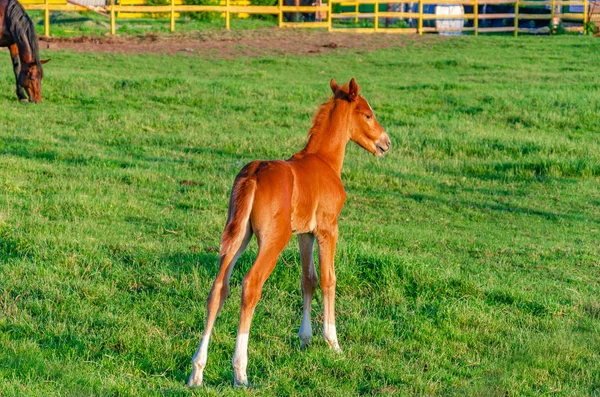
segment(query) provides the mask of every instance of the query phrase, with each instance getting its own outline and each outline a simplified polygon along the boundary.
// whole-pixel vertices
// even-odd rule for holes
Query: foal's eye
[[[366,115],[366,117],[368,120],[372,119],[373,116],[371,115]]]

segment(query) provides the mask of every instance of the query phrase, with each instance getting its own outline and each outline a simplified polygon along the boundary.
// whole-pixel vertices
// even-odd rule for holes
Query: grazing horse
[[[41,81],[43,77],[43,72],[42,65],[50,60],[40,60],[38,46],[38,41],[34,25],[22,6],[17,0],[0,0],[0,47],[9,47],[10,55],[12,60],[16,81],[16,92],[18,99],[24,102],[32,101],[38,104],[41,100]]]
[[[243,280],[240,318],[233,361],[235,386],[244,386],[248,384],[246,372],[248,340],[252,316],[261,294],[263,285],[275,267],[279,255],[294,232],[298,234],[302,266],[303,314],[299,334],[302,348],[308,344],[312,336],[310,314],[311,302],[318,282],[313,260],[313,250],[315,238],[318,245],[321,286],[324,306],[323,335],[329,346],[336,351],[340,352],[335,325],[334,305],[336,281],[334,266],[334,256],[338,235],[337,219],[346,197],[341,178],[345,150],[349,139],[376,156],[381,156],[390,149],[390,139],[376,119],[370,106],[359,94],[359,88],[354,79],[340,88],[332,78],[330,85],[334,96],[318,110],[305,148],[286,161],[254,161],[245,166],[236,177],[230,198],[227,224],[222,235],[220,255],[220,269],[208,297],[206,325],[199,347],[192,361],[193,369],[188,382],[189,387],[201,385],[206,364],[209,341],[215,320],[229,292],[229,279],[235,263],[246,247],[252,234],[258,236],[258,256]]]

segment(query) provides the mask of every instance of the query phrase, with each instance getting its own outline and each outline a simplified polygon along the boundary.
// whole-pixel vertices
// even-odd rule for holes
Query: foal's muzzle
[[[391,147],[391,141],[388,135],[384,133],[383,133],[379,139],[376,144],[376,150],[375,155],[377,156],[381,156],[385,153],[389,151]]]

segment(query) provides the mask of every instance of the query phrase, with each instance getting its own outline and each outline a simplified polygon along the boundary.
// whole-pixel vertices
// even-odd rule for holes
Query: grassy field
[[[465,395],[469,396],[600,395],[600,138],[598,125],[600,104],[600,41],[581,37],[486,37],[424,42],[404,48],[355,53],[340,49],[329,55],[219,59],[192,56],[83,54],[44,51],[53,60],[45,67],[44,102],[37,107],[16,102],[8,55],[0,67],[0,396],[163,395]],[[213,333],[203,389],[189,391],[185,386],[205,318],[205,301],[218,265],[217,253],[231,184],[241,166],[252,159],[284,159],[302,148],[317,105],[329,98],[329,78],[346,81],[354,75],[393,142],[391,153],[377,159],[351,143],[342,176],[349,196],[339,222],[337,318],[342,355],[330,352],[320,336],[322,300],[318,292],[313,307],[315,337],[308,351],[300,351],[297,333],[301,318],[300,264],[296,240],[292,240],[267,283],[256,313],[250,339],[248,376],[252,387],[248,392],[233,389],[231,365],[239,312],[240,284],[256,253],[255,241],[233,271],[232,291]]]
[[[83,35],[91,37],[99,37],[108,35],[110,31],[110,19],[91,12],[70,12],[53,11],[50,15],[50,32],[53,37],[77,37]],[[165,14],[165,18],[146,18],[140,19],[120,18],[117,13],[116,33],[120,36],[154,34],[164,34],[169,32],[170,28],[169,14]],[[225,26],[225,19],[213,16],[209,19],[200,20],[191,18],[187,15],[181,15],[176,21],[176,32],[188,34],[201,30],[222,30]],[[267,15],[262,18],[239,19],[234,16],[231,23],[231,30],[243,30],[277,26],[276,16]],[[44,22],[43,11],[27,11],[35,25],[38,35],[44,35]]]
[[[60,38],[85,36],[92,37],[101,37],[108,36],[110,31],[110,19],[91,12],[52,11],[50,15],[50,30],[51,36]],[[125,36],[164,35],[170,33],[170,25],[169,14],[165,13],[162,17],[150,18],[120,18],[117,13],[116,32],[117,36]],[[189,35],[199,31],[204,32],[221,31],[225,26],[225,19],[220,17],[215,13],[209,14],[211,18],[201,19],[196,19],[185,13],[176,18],[175,33]],[[249,18],[238,18],[236,14],[232,14],[230,29],[235,30],[247,30],[259,28],[277,27],[277,16],[256,14]],[[334,20],[333,26],[339,28],[357,27],[355,28],[373,27],[373,22],[369,20],[360,20],[357,24],[352,21]],[[30,11],[28,13],[35,25],[38,35],[44,35],[44,11]],[[404,23],[394,23],[389,27],[409,27]]]

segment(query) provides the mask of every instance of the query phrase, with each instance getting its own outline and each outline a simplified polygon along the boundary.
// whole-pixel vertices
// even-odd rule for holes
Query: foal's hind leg
[[[203,376],[203,371],[207,362],[207,355],[209,342],[213,326],[217,316],[220,311],[225,300],[229,293],[229,281],[233,267],[240,256],[246,248],[251,236],[251,228],[248,226],[241,244],[237,250],[233,249],[229,252],[222,256],[221,261],[220,270],[214,282],[208,298],[207,307],[207,317],[204,332],[199,347],[192,360],[193,369],[188,382],[188,387],[199,386],[202,384]]]
[[[315,270],[313,253],[315,237],[311,234],[299,234],[298,239],[300,250],[302,266],[302,278],[303,308],[302,320],[299,332],[299,337],[301,341],[301,348],[306,347],[310,342],[312,336],[311,317],[310,319],[311,309],[311,305],[314,293],[318,282]]]
[[[336,223],[328,230],[320,230],[317,237],[319,251],[320,279],[321,288],[323,293],[324,318],[323,321],[323,336],[329,346],[337,352],[342,352],[338,342],[335,319],[335,300],[336,280],[334,262],[335,251],[338,235],[338,228]]]
[[[247,355],[249,332],[253,314],[257,303],[260,299],[264,283],[272,272],[276,264],[279,255],[289,240],[292,233],[289,223],[285,226],[278,221],[279,225],[272,225],[270,235],[266,236],[260,236],[257,234],[259,246],[258,256],[252,267],[243,280],[241,309],[239,325],[233,361],[234,373],[234,386],[247,386],[248,383],[246,371],[248,358]]]
[[[9,48],[11,59],[16,80],[16,93],[19,100],[26,100],[27,98],[24,92],[23,88],[19,83],[19,77],[21,66],[19,57],[18,48],[16,44],[12,44]]]

